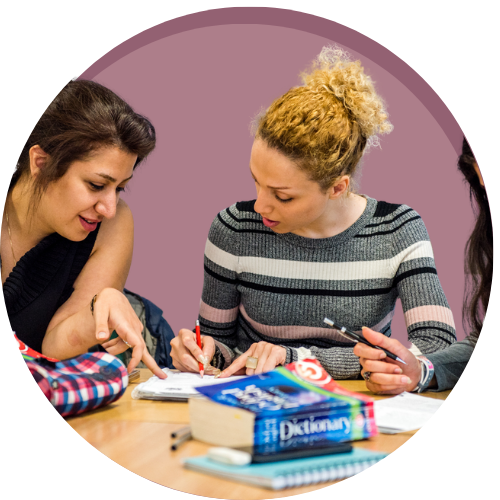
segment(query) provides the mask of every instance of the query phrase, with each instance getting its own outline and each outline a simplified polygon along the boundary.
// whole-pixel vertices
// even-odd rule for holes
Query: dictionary
[[[373,405],[368,401],[350,394],[337,394],[310,383],[283,367],[279,367],[269,372],[211,386],[196,387],[197,391],[205,397],[189,398],[189,410],[192,436],[196,439],[219,446],[234,447],[253,447],[263,453],[297,449],[317,444],[365,439],[377,435],[377,429],[373,415]]]

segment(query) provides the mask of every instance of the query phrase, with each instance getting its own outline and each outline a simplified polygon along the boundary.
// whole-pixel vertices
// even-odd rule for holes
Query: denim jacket
[[[174,338],[174,334],[170,326],[163,316],[163,311],[153,303],[147,299],[135,293],[125,289],[124,292],[139,318],[144,324],[143,336],[148,350],[153,357],[160,368],[174,368],[170,354],[171,350],[170,341]],[[125,359],[126,366],[129,360]],[[130,355],[129,351],[124,352]],[[140,363],[139,367],[143,367]]]

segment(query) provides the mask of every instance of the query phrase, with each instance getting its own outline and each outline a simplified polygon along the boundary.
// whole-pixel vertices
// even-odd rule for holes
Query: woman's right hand
[[[142,361],[158,378],[164,379],[168,377],[157,364],[148,351],[142,336],[143,325],[124,294],[114,288],[105,288],[98,294],[94,304],[93,316],[95,323],[95,335],[99,342],[105,341],[102,345],[110,354],[115,355],[119,354],[130,348],[132,349],[132,357],[127,368],[129,373]],[[106,342],[113,330],[117,333],[118,337]]]
[[[201,336],[202,349],[199,348],[196,341],[196,334],[192,331],[188,329],[181,329],[178,335],[170,343],[172,348],[171,355],[174,366],[179,370],[185,372],[199,372],[199,361],[206,366],[212,359],[215,352],[215,343],[213,338],[209,336]]]

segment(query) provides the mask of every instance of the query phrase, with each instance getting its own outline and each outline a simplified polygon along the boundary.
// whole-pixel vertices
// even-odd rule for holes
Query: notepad
[[[375,420],[379,430],[381,433],[392,434],[418,429],[422,427],[432,416],[439,408],[444,401],[405,392],[395,397],[376,401],[375,404]]]
[[[147,381],[138,385],[132,392],[131,397],[135,399],[164,400],[187,401],[189,397],[193,397],[201,395],[194,388],[207,385],[212,385],[238,379],[244,377],[236,376],[220,379],[205,374],[203,378],[197,373],[180,372],[166,368],[162,370],[169,376],[165,379],[160,379],[154,375]]]
[[[388,454],[359,448],[355,448],[352,452],[347,453],[262,464],[252,464],[243,466],[225,465],[212,460],[205,456],[189,458],[184,461],[184,467],[191,470],[216,476],[225,479],[276,490],[342,479],[352,476],[366,469],[384,458]]]

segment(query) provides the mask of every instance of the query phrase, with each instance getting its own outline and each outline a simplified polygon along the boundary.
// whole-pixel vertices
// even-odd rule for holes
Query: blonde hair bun
[[[347,111],[350,112],[359,125],[363,134],[370,144],[377,141],[375,135],[389,133],[393,130],[393,126],[389,121],[385,105],[381,97],[377,95],[373,82],[370,76],[365,73],[360,61],[352,61],[348,52],[337,46],[324,46],[314,63],[310,72],[302,72],[301,77],[304,85],[318,93],[329,93],[342,102]]]
[[[327,190],[340,176],[353,174],[363,154],[370,145],[378,145],[378,134],[389,133],[394,128],[389,121],[383,100],[376,93],[373,82],[369,76],[365,74],[360,61],[351,61],[348,53],[336,46],[326,46],[314,61],[311,70],[301,74],[303,85],[291,89],[273,102],[267,110],[256,119],[255,136],[265,141],[269,147],[274,148],[293,160],[299,168],[307,172],[312,180],[316,181]]]

